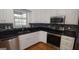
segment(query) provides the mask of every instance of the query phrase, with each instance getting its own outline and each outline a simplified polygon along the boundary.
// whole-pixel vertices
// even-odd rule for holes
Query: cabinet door
[[[47,32],[43,31],[39,31],[39,41],[46,43],[47,43]]]
[[[3,48],[10,50],[18,50],[19,49],[19,45],[18,41],[19,43],[18,38],[13,38],[8,40],[2,41],[0,43],[0,48],[4,49]]]
[[[61,38],[62,37],[51,34],[48,34],[47,37],[47,43],[53,44],[54,45],[58,47],[60,47],[60,44]]]
[[[10,51],[11,50],[18,50],[19,48],[19,42],[18,38],[14,38],[9,40],[8,41]]]
[[[2,50],[5,49],[3,50],[9,49],[9,45],[8,40],[4,40],[6,41],[0,41],[0,50]]]
[[[75,38],[74,37],[70,37],[62,35],[61,37],[61,41],[60,48],[62,50],[72,50],[74,45],[74,42]]]
[[[19,36],[19,43],[20,49],[25,49],[29,47],[34,44],[38,43],[39,42],[39,38],[38,35],[39,37],[39,32],[33,32],[35,33],[31,33],[22,35]]]

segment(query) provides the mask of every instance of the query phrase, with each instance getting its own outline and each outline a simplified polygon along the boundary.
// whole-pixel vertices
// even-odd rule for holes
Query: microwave
[[[63,17],[51,17],[50,19],[50,23],[55,24],[61,23],[65,23],[65,18]]]

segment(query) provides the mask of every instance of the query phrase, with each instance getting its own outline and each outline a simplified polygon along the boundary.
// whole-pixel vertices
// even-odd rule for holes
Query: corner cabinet
[[[22,50],[27,48],[39,42],[43,42],[46,43],[47,41],[46,42],[47,38],[47,32],[42,31],[39,31],[31,33],[20,35],[18,36],[19,42],[19,49]]]
[[[39,31],[39,42],[42,42],[47,43],[47,32],[43,31]]]
[[[61,38],[60,50],[73,50],[74,42],[75,38],[73,37],[66,36],[62,35]]]

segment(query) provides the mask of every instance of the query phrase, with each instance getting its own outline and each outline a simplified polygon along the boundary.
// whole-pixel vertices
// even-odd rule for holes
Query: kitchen
[[[36,50],[40,50],[40,49],[37,49],[38,47],[36,48],[36,45],[38,45],[40,48],[41,46],[39,46],[38,44],[40,44],[40,45],[45,45],[44,47],[41,48],[41,50],[46,50],[47,49],[47,50],[78,50],[79,49],[79,42],[78,41],[79,40],[79,31],[78,30],[79,29],[79,25],[78,25],[79,23],[78,22],[79,22],[78,17],[79,17],[79,10],[78,9],[30,9],[28,10],[28,9],[0,9],[0,49],[6,49],[6,50],[24,50],[25,49],[25,50],[31,50],[32,49],[32,50],[35,50],[35,49],[33,49],[33,46],[34,46],[34,48],[36,48]],[[49,49],[49,47],[54,47],[53,49],[52,48]],[[47,45],[48,47],[45,47]],[[44,49],[44,47],[46,48]]]

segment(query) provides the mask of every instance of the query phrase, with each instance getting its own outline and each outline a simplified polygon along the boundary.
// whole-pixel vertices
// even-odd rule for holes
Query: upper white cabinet
[[[13,10],[11,9],[0,9],[0,23],[13,23],[14,21]]]

